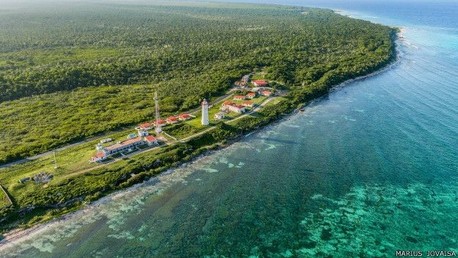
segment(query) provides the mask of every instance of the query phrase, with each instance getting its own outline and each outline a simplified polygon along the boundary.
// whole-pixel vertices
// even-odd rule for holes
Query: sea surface
[[[141,185],[109,196],[59,221],[40,226],[21,237],[0,245],[1,257],[284,257],[393,257],[396,250],[416,250],[425,252],[433,250],[458,251],[458,14],[458,4],[451,2],[379,1],[343,3],[326,1],[321,6],[339,9],[343,14],[403,28],[402,37],[399,41],[399,61],[377,75],[337,87],[332,93],[308,105],[306,109],[247,137],[235,144],[186,166],[166,173]],[[282,4],[309,5],[318,6],[317,2],[289,1]]]

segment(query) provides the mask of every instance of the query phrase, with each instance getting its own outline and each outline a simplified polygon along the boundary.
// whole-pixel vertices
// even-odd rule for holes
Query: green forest
[[[152,96],[157,90],[161,99],[161,111],[166,115],[196,107],[202,97],[215,97],[221,95],[241,76],[255,70],[264,69],[267,79],[283,82],[290,91],[289,98],[296,103],[326,92],[333,85],[379,69],[394,58],[394,29],[364,21],[341,16],[329,10],[293,7],[241,4],[155,4],[141,5],[90,3],[77,2],[71,4],[22,8],[0,9],[0,102],[0,164],[44,152],[65,144],[150,119],[154,115]]]

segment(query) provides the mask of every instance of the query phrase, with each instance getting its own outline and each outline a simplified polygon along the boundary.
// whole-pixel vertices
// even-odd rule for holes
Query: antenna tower
[[[154,96],[155,104],[155,130],[158,134],[162,132],[161,126],[159,122],[160,118],[159,109],[159,105],[157,93],[156,91]]]

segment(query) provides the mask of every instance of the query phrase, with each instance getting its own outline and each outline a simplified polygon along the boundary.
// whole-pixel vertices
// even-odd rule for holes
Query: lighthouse
[[[205,126],[209,125],[209,121],[208,108],[209,107],[208,103],[206,99],[204,99],[201,104],[202,106],[202,114],[201,123],[204,127]]]

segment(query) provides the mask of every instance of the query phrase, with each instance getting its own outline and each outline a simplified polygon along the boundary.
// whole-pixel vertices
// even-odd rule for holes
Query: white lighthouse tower
[[[201,104],[202,106],[202,113],[201,124],[205,126],[209,125],[209,119],[208,110],[209,106],[207,101],[208,100],[204,99]]]

